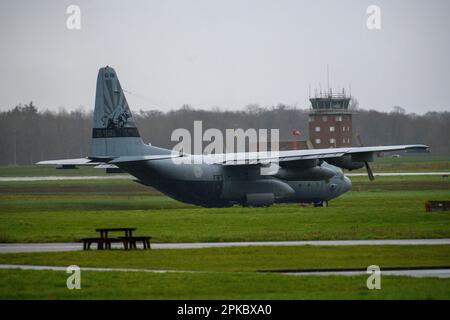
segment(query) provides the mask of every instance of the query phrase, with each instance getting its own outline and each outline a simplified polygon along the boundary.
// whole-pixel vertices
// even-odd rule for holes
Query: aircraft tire
[[[318,202],[315,202],[313,203],[314,207],[328,207],[328,201],[322,201]]]

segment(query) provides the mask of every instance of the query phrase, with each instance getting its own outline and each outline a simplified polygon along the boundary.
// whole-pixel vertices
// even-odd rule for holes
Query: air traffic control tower
[[[311,106],[311,110],[309,114],[309,139],[315,148],[329,148],[350,147],[352,144],[352,114],[349,108],[351,96],[345,94],[345,89],[340,93],[334,93],[330,89],[327,93],[315,93],[315,97],[310,97]]]

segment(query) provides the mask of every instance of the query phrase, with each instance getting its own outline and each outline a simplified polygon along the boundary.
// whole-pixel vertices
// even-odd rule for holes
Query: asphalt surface
[[[108,271],[131,272],[142,272],[159,273],[182,272],[196,272],[194,271],[172,270],[146,269],[128,268],[111,268],[89,267],[80,267],[80,270],[85,271]],[[50,266],[28,265],[22,265],[4,264],[0,264],[0,269],[10,269],[33,270],[41,270],[62,271],[66,271],[68,267],[66,266]]]
[[[248,242],[218,242],[196,243],[159,243],[151,244],[151,249],[184,249],[203,248],[226,247],[253,246],[303,246],[307,245],[318,246],[344,246],[367,245],[450,245],[450,239],[402,239],[400,240],[336,240],[314,241],[280,241]],[[3,242],[0,246],[0,253],[38,252],[76,251],[82,250],[82,243],[14,243],[8,244]],[[112,248],[123,248],[122,244],[113,244]]]
[[[407,172],[399,173],[395,172],[387,173],[379,173],[373,172],[374,176],[449,176],[450,172]],[[350,176],[348,177],[357,176],[367,176],[367,173],[346,173],[345,176]]]
[[[446,268],[436,269],[413,269],[391,270],[381,270],[381,276],[398,276],[423,277],[450,278],[450,269]],[[353,270],[337,270],[333,271],[319,271],[297,272],[282,272],[281,274],[297,276],[323,276],[340,275],[344,276],[365,275],[367,274],[366,270],[355,271]],[[80,271],[104,271],[109,272],[113,271],[118,272],[136,272],[159,273],[183,272],[194,273],[202,271],[169,270],[151,269],[121,268],[108,268],[86,267],[80,267]],[[40,270],[66,271],[68,267],[62,266],[50,266],[26,265],[0,264],[0,269]]]
[[[443,269],[414,269],[392,270],[381,270],[381,276],[399,276],[422,277],[431,277],[446,278],[450,278],[450,269],[441,268]],[[363,275],[367,275],[366,270],[356,271],[347,271],[319,271],[297,272],[287,272],[281,274],[300,276],[311,275],[320,276],[341,275],[346,276]]]

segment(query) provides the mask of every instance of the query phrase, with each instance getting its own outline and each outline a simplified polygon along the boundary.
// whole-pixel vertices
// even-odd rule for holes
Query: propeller
[[[366,169],[366,170],[368,174],[369,180],[371,181],[375,180],[372,169],[371,168],[369,165],[370,164],[366,161],[364,162]]]
[[[364,161],[364,163],[368,176],[368,177],[370,181],[374,181],[375,180],[372,169],[367,161]],[[359,146],[362,147],[363,147],[363,144],[359,133],[357,133],[355,134],[358,141]]]

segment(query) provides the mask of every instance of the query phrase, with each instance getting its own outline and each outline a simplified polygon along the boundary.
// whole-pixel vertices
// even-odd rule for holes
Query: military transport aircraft
[[[371,147],[358,147],[300,150],[280,151],[275,154],[268,152],[236,153],[223,155],[191,155],[145,144],[141,138],[114,69],[107,66],[99,70],[97,81],[91,149],[91,153],[87,158],[42,161],[37,164],[71,167],[82,165],[94,165],[113,166],[127,172],[136,178],[136,182],[153,187],[176,200],[206,207],[225,207],[237,204],[245,206],[269,206],[275,203],[312,203],[317,206],[328,204],[328,200],[335,198],[351,189],[351,180],[345,177],[341,168],[352,170],[366,166],[369,178],[373,180],[373,175],[368,163],[373,161],[374,155],[381,152],[408,150],[428,150],[426,145],[406,145]],[[187,161],[179,162],[180,158]]]

